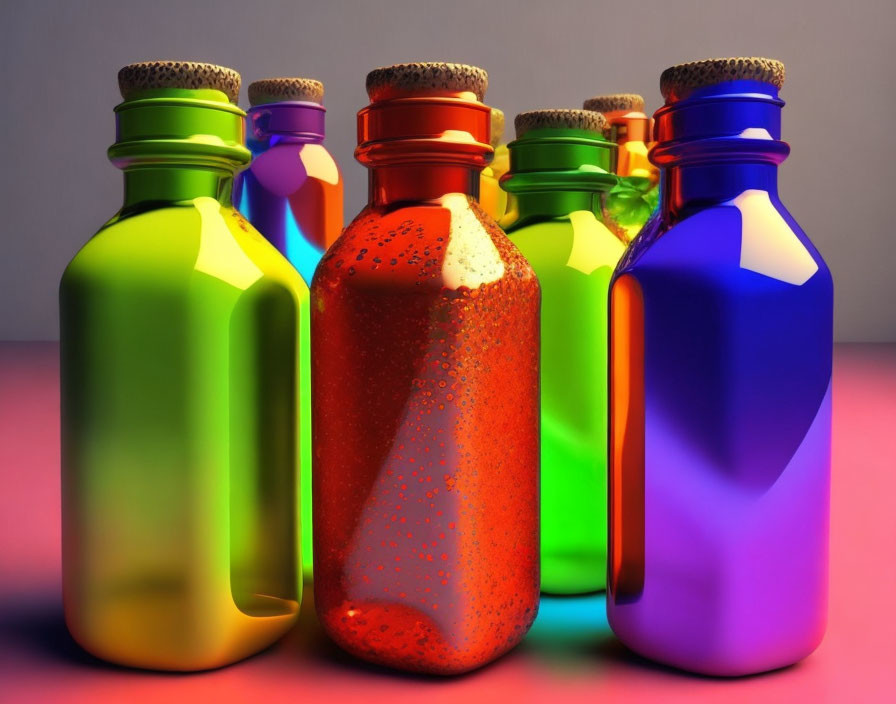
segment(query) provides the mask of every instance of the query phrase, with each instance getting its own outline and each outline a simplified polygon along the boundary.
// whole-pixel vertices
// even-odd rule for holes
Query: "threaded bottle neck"
[[[754,80],[734,80],[695,89],[684,98],[670,102],[655,113],[657,142],[650,153],[650,160],[663,171],[661,200],[664,220],[675,222],[703,208],[735,198],[746,189],[758,189],[777,195],[777,166],[789,155],[789,145],[781,140],[781,112],[784,102],[779,98],[777,86]]]
[[[247,144],[253,155],[261,153],[272,147],[282,143],[322,143],[325,137],[325,108],[317,103],[290,101],[289,102],[269,103],[250,108],[247,113]]]
[[[478,197],[478,174],[490,161],[493,151],[489,143],[490,109],[482,103],[468,97],[432,95],[418,96],[402,95],[372,102],[358,113],[358,145],[354,156],[369,169],[370,203],[378,205],[401,201],[426,201],[436,199],[448,193],[462,193]]]
[[[155,89],[142,92],[116,107],[116,142],[108,150],[110,161],[125,172],[124,208],[128,209],[187,201],[197,197],[212,197],[226,204],[230,204],[230,188],[235,168],[250,161],[250,153],[243,144],[245,113],[230,102],[225,94],[217,90]]]

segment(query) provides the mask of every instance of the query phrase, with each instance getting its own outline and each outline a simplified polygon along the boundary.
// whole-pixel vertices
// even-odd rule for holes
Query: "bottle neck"
[[[307,102],[290,101],[262,105],[250,108],[247,114],[247,145],[254,155],[261,153],[279,144],[321,144],[325,136],[325,108],[319,104]]]
[[[124,173],[124,210],[130,210],[146,205],[174,205],[201,197],[212,197],[225,206],[230,206],[233,175],[230,171],[212,168],[158,165],[127,169]]]
[[[564,190],[560,191],[521,191],[516,194],[516,221],[513,226],[536,220],[550,219],[565,216],[570,213],[583,210],[593,212],[597,217],[601,217],[600,192],[593,190]]]
[[[657,142],[650,153],[650,160],[662,170],[661,185],[661,205],[663,221],[671,225],[705,208],[732,200],[748,189],[766,190],[771,196],[777,196],[777,167],[789,154],[789,146],[781,140],[781,109],[783,105],[774,86],[751,80],[736,80],[696,89],[689,95],[666,105],[655,113]]]
[[[199,197],[211,197],[228,206],[234,170],[249,161],[250,154],[243,144],[243,112],[218,91],[204,90],[154,89],[134,99],[128,100],[116,107],[116,141],[108,150],[110,161],[124,171],[124,209],[134,211],[161,205],[189,201]]]
[[[459,193],[478,198],[480,173],[494,152],[489,144],[490,108],[468,96],[439,95],[404,96],[399,95],[375,101],[358,113],[358,146],[355,152],[356,158],[369,169],[369,204],[375,207],[400,202],[420,202],[436,200],[449,193]]]
[[[449,193],[462,193],[478,199],[479,192],[479,168],[467,165],[449,164],[394,164],[372,167],[369,171],[369,205],[374,206],[384,206],[392,203],[436,200]]]
[[[777,195],[777,165],[765,163],[750,163],[726,162],[668,168],[664,173],[661,201],[664,219],[672,225],[699,210],[732,200],[746,190],[754,189],[766,191],[773,197]]]
[[[642,113],[617,111],[612,113],[604,113],[611,126],[611,140],[620,145],[631,141],[649,143],[651,139],[650,129],[651,119]]]
[[[511,230],[542,220],[565,216],[573,212],[585,210],[601,216],[601,193],[612,189],[617,184],[617,177],[610,171],[617,145],[604,139],[599,133],[571,128],[540,128],[528,132],[510,144],[510,170],[501,180],[502,188],[516,197],[516,204],[501,225]]]

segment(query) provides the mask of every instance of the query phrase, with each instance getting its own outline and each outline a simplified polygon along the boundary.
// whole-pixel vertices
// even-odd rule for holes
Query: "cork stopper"
[[[505,128],[505,116],[502,110],[495,108],[491,108],[490,123],[490,142],[492,147],[496,147],[500,144]]]
[[[571,109],[547,109],[525,112],[518,114],[514,121],[517,139],[522,137],[526,133],[532,130],[549,128],[560,129],[575,129],[592,131],[602,135],[608,127],[607,121],[601,113],[589,110]]]
[[[681,99],[697,88],[735,80],[754,80],[771,84],[781,89],[785,76],[785,68],[782,62],[772,59],[757,57],[737,57],[733,58],[709,59],[676,65],[666,69],[660,76],[660,90],[667,103]]]
[[[251,106],[256,106],[264,104],[289,101],[311,102],[320,104],[324,94],[324,88],[323,83],[315,79],[294,77],[279,77],[258,80],[251,83],[248,88],[248,96]]]
[[[583,109],[604,113],[615,112],[638,112],[643,113],[645,105],[644,99],[641,95],[629,93],[620,93],[616,94],[608,94],[595,96],[584,101],[583,105]]]
[[[127,101],[144,90],[171,88],[199,90],[200,89],[214,89],[225,93],[232,104],[237,102],[241,83],[240,73],[232,69],[212,64],[188,61],[163,61],[159,60],[129,64],[121,69],[118,74],[118,81],[121,95]]]
[[[413,62],[374,69],[367,75],[366,89],[371,101],[387,98],[398,93],[429,93],[442,91],[452,93],[473,92],[479,101],[483,101],[488,83],[487,72],[479,67],[455,63],[435,62]]]

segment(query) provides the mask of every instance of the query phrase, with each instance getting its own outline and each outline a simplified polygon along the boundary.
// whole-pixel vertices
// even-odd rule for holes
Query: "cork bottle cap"
[[[505,116],[502,110],[492,107],[491,109],[490,142],[492,147],[497,147],[502,139],[505,128]]]
[[[518,114],[514,121],[517,139],[532,130],[549,128],[574,129],[592,131],[602,135],[608,127],[607,121],[601,113],[589,110],[573,109],[545,109],[525,112]]]
[[[620,93],[616,94],[608,94],[595,96],[584,101],[583,105],[583,109],[604,113],[613,112],[639,112],[643,113],[645,105],[644,99],[641,95],[629,93]]]
[[[785,76],[785,68],[782,62],[772,59],[757,57],[737,57],[731,58],[710,59],[680,64],[667,68],[660,76],[660,90],[667,103],[681,99],[697,88],[735,80],[754,80],[771,84],[781,89]]]
[[[251,83],[248,88],[248,96],[251,106],[278,102],[295,101],[321,103],[324,93],[323,83],[315,79],[295,77],[280,77],[257,80]]]
[[[240,73],[232,69],[212,64],[188,61],[163,61],[159,60],[129,64],[121,69],[118,74],[118,81],[121,94],[124,99],[128,100],[143,91],[154,89],[174,88],[181,89],[213,89],[225,93],[232,104],[237,102],[241,83]]]
[[[387,98],[396,94],[421,92],[422,94],[440,92],[457,93],[469,92],[474,93],[479,101],[483,101],[488,83],[487,72],[479,67],[455,63],[435,62],[413,62],[374,69],[367,75],[366,88],[371,101]]]

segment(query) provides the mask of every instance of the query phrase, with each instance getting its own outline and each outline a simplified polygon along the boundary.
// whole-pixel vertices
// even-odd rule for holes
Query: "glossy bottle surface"
[[[252,164],[237,174],[233,200],[242,214],[293,264],[309,285],[315,269],[324,252],[339,237],[343,224],[343,183],[338,166],[323,144],[325,108],[317,103],[295,101],[265,104],[250,108],[247,114],[247,146],[252,154]]]
[[[638,233],[657,208],[659,199],[658,170],[648,159],[648,149],[652,145],[650,132],[652,121],[644,113],[619,110],[604,113],[611,127],[611,138],[618,146],[615,171],[619,177],[618,182],[605,197],[604,216],[617,233],[630,242]]]
[[[508,194],[500,187],[500,180],[509,168],[509,151],[507,146],[503,141],[505,118],[503,111],[492,107],[490,113],[489,141],[494,150],[491,160],[482,170],[480,174],[479,193],[479,202],[483,209],[494,221],[499,222],[508,209]]]
[[[343,182],[337,165],[323,144],[325,108],[317,103],[292,101],[259,105],[249,109],[247,116],[248,130],[246,143],[252,154],[252,164],[237,174],[233,198],[240,211],[289,261],[309,285],[320,258],[341,232],[343,224]],[[310,411],[310,351],[307,347],[308,336],[304,335],[300,358],[302,365],[300,402],[302,406],[300,434],[302,451],[301,470],[302,565],[305,576],[310,578],[312,571],[311,460]],[[300,321],[309,321],[308,299],[301,299]]]
[[[482,171],[480,176],[479,203],[492,220],[499,221],[503,218],[508,208],[508,194],[500,187],[500,180],[509,168],[509,152],[507,144],[499,144],[495,146],[493,159]]]
[[[611,425],[609,622],[619,639],[642,655],[681,668],[714,675],[741,675],[790,665],[814,651],[823,636],[826,615],[833,285],[824,261],[777,197],[777,166],[790,150],[780,139],[780,101],[775,86],[750,79],[704,87],[656,112],[658,143],[651,156],[663,170],[662,217],[651,222],[634,241],[617,270],[611,290]]]
[[[420,673],[453,674],[481,666],[518,644],[536,616],[538,597],[538,389],[539,285],[526,260],[475,202],[475,189],[487,151],[488,108],[466,95],[432,94],[422,97],[408,95],[375,102],[360,112],[358,159],[371,168],[371,202],[323,257],[312,286],[312,372],[314,435],[315,605],[324,630],[344,649],[370,662]]]
[[[501,225],[535,270],[542,288],[541,389],[541,591],[557,594],[581,594],[605,588],[606,581],[607,523],[607,316],[609,281],[625,246],[601,221],[600,196],[615,185],[616,179],[609,171],[613,149],[599,134],[582,130],[558,129],[533,130],[511,144],[511,170],[502,185],[516,196],[516,210]]]
[[[309,293],[294,269],[229,205],[233,167],[249,158],[241,143],[241,112],[216,91],[181,91],[157,90],[118,106],[118,141],[109,151],[114,163],[125,170],[125,206],[82,249],[65,270],[60,290],[62,399],[63,574],[66,621],[75,640],[96,656],[124,665],[165,670],[193,670],[219,667],[252,654],[272,643],[295,622],[299,607],[297,498],[298,338],[304,335],[297,313]]]

